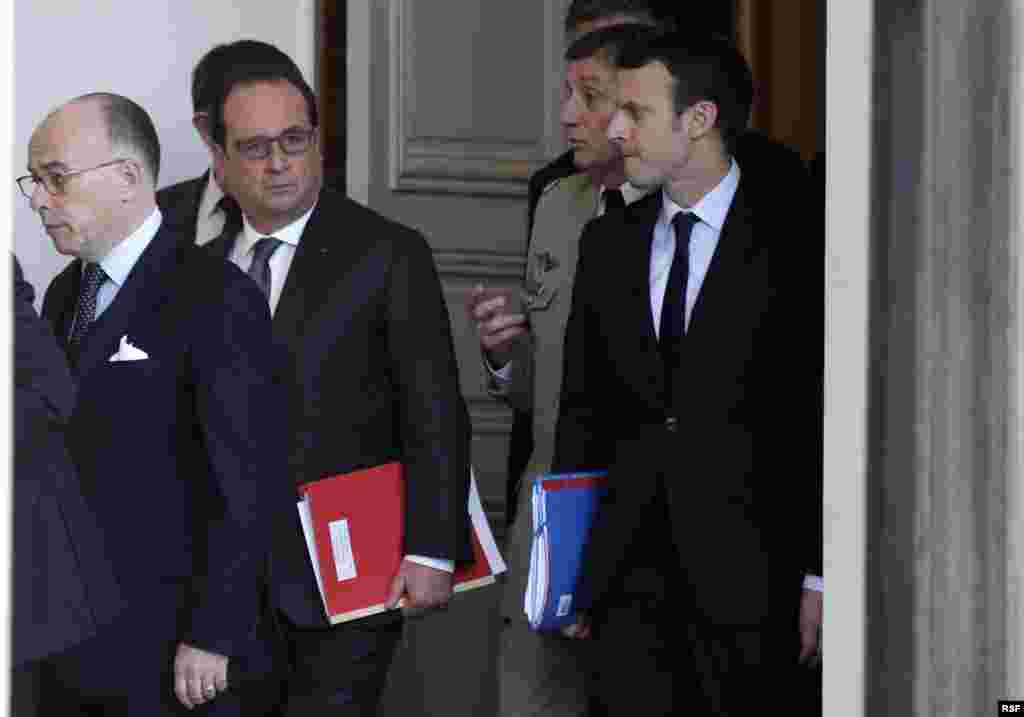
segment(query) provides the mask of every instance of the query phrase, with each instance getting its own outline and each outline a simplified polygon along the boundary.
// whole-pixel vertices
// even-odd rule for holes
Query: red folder
[[[404,490],[401,464],[396,462],[327,478],[300,486],[299,508],[310,554],[328,620],[333,624],[357,619],[388,610],[393,606],[387,602],[392,579],[396,575],[403,556]],[[474,563],[458,569],[453,577],[455,591],[462,591],[494,582],[494,575],[503,571],[505,566],[498,551],[476,490],[475,478],[471,477],[471,493],[468,507],[471,518]]]

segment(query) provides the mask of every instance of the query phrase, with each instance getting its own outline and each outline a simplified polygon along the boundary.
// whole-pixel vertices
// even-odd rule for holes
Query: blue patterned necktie
[[[282,242],[274,237],[261,237],[253,247],[253,257],[252,262],[247,273],[257,284],[269,302],[271,279],[271,274],[269,264],[270,257]]]
[[[87,263],[83,272],[77,306],[72,331],[68,339],[68,346],[71,351],[77,352],[83,338],[96,317],[97,299],[99,289],[107,277],[101,266],[97,263]]]

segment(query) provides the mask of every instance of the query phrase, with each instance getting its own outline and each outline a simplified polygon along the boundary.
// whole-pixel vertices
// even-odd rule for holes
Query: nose
[[[567,128],[578,125],[578,103],[574,92],[568,91],[562,101],[560,116],[560,121],[563,126]]]
[[[288,158],[282,149],[279,141],[271,142],[270,150],[270,154],[268,158],[269,168],[274,172],[284,172],[288,167]]]
[[[607,130],[607,135],[610,141],[620,146],[626,139],[628,124],[622,110],[617,110],[613,115]]]
[[[34,186],[32,194],[30,198],[30,206],[34,212],[39,212],[44,208],[49,208],[52,196],[43,186],[41,182],[37,182]]]

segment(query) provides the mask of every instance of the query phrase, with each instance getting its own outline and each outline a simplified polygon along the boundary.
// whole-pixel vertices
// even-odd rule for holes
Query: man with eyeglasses
[[[459,385],[448,313],[428,242],[418,233],[388,220],[324,186],[315,96],[301,74],[277,67],[238,65],[226,75],[210,116],[216,170],[242,209],[245,226],[236,238],[210,242],[210,250],[235,262],[261,285],[273,315],[274,332],[287,357],[288,413],[279,419],[291,442],[289,471],[280,478],[290,486],[395,461],[403,463],[405,488],[404,559],[392,583],[391,604],[404,596],[415,611],[444,605],[451,597],[453,564],[471,557],[468,528],[469,418]],[[284,715],[373,715],[403,626],[398,610],[336,627],[328,625],[292,500],[281,508],[289,518],[275,533],[271,566],[272,595],[290,655],[282,708]]]
[[[241,215],[237,205],[224,191],[221,179],[213,172],[208,170],[199,176],[164,188],[157,192],[157,202],[169,223],[180,226],[187,239],[201,245],[216,239],[222,234],[232,237],[241,229]],[[246,39],[216,46],[207,52],[196,65],[192,74],[191,94],[193,111],[192,123],[203,144],[212,152],[213,148],[209,120],[211,106],[217,94],[217,87],[232,66],[272,65],[277,64],[283,68],[298,73],[298,69],[290,57],[273,45],[261,41]]]
[[[149,115],[133,101],[115,94],[95,93],[74,99],[51,113],[33,133],[28,152],[29,174],[16,180],[59,252],[76,259],[49,285],[42,309],[71,365],[79,396],[65,428],[69,452],[79,475],[86,506],[95,516],[126,606],[92,638],[45,660],[40,670],[41,714],[178,715],[208,702],[207,714],[241,715],[237,696],[228,690],[228,667],[263,651],[253,634],[259,614],[258,590],[268,550],[268,524],[280,497],[272,494],[285,467],[284,443],[274,432],[283,397],[275,380],[269,312],[256,286],[235,268],[188,244],[164,220],[154,201],[161,149]]]

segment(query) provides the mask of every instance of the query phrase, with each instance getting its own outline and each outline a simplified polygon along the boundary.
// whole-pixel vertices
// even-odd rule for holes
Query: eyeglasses
[[[291,156],[301,155],[307,151],[316,135],[315,129],[291,128],[274,137],[256,137],[249,139],[236,141],[235,146],[238,152],[247,160],[264,160],[270,157],[273,144],[277,143],[285,154]]]
[[[59,195],[65,192],[68,180],[81,174],[127,161],[125,158],[119,158],[91,167],[59,173],[47,173],[40,177],[34,174],[30,174],[18,177],[16,182],[20,191],[26,198],[31,199],[37,185],[41,185],[51,195]]]

